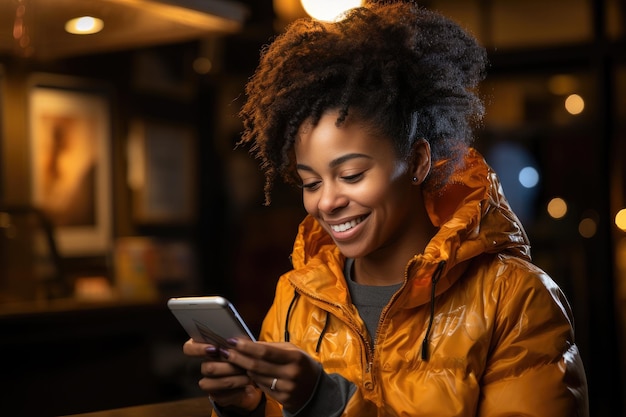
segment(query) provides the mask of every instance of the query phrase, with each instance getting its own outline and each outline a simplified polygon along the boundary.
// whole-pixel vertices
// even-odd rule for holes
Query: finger
[[[201,389],[210,393],[232,390],[239,390],[243,389],[248,385],[252,385],[250,378],[244,374],[239,374],[216,378],[212,377],[206,377],[201,379],[198,384]]]
[[[275,377],[271,379],[271,382],[266,382],[265,384],[269,389],[269,391],[278,391],[278,379],[279,378]],[[270,378],[265,378],[266,380]]]
[[[246,373],[242,368],[230,363],[221,361],[222,360],[215,361],[207,360],[202,362],[201,367],[201,374],[207,377],[215,378],[232,375],[240,375]]]
[[[280,377],[288,379],[293,379],[295,375],[301,373],[303,367],[310,367],[311,358],[302,351],[291,344],[287,343],[265,343],[261,342],[251,343],[244,341],[237,341],[232,349],[227,350],[227,360],[231,363],[235,364],[248,371],[250,375],[260,376],[273,377]]]
[[[275,373],[278,365],[272,362],[269,362],[262,358],[264,354],[254,353],[254,356],[248,356],[248,354],[237,350],[234,348],[226,351],[221,351],[222,357],[230,363],[247,371],[251,371],[260,374],[271,375]]]
[[[248,372],[248,376],[257,386],[266,391],[281,392],[289,392],[296,388],[298,384],[298,381],[288,376],[282,376],[277,373],[274,375],[259,374],[252,372]],[[301,385],[307,385],[306,383]]]
[[[290,381],[279,378],[272,378],[266,377],[263,384],[256,384],[268,397],[272,397],[277,401],[283,404],[290,404],[291,399],[293,396],[293,392],[294,386]]]
[[[291,363],[299,357],[301,351],[296,346],[290,343],[276,342],[254,342],[244,339],[234,339],[233,349],[238,352],[255,359],[259,359],[276,364],[286,364]]]
[[[194,340],[190,339],[185,342],[183,346],[183,354],[190,356],[205,356],[208,354],[217,354],[217,349],[215,346],[208,344],[195,342]]]

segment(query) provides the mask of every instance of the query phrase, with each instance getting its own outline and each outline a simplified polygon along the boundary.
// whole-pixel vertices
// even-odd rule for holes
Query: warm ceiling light
[[[353,8],[361,6],[363,2],[362,0],[301,0],[302,5],[307,14],[315,19],[325,21],[336,21],[341,15],[343,13]]]
[[[104,24],[102,20],[100,19],[89,16],[85,16],[81,17],[75,18],[66,22],[65,26],[65,30],[69,33],[74,34],[92,34],[100,32],[103,28]]]

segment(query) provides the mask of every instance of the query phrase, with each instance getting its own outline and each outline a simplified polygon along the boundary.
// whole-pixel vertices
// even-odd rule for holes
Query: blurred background
[[[233,150],[242,126],[236,116],[243,99],[243,85],[255,69],[261,47],[293,20],[313,11],[322,1],[305,10],[299,0],[0,0],[0,371],[1,413],[6,415],[55,416],[200,396],[197,364],[183,357],[181,347],[187,338],[164,305],[169,296],[223,294],[232,300],[256,333],[271,301],[277,276],[289,269],[288,259],[297,225],[304,213],[297,190],[277,187],[270,207],[263,206],[262,179],[256,163],[244,149]],[[592,416],[625,416],[626,240],[626,6],[625,0],[434,0],[420,3],[451,17],[475,35],[488,50],[491,62],[488,78],[481,88],[488,114],[476,135],[476,146],[500,175],[506,195],[528,231],[534,260],[560,284],[572,304],[579,347],[587,370]],[[96,18],[73,27],[67,20],[87,16]]]

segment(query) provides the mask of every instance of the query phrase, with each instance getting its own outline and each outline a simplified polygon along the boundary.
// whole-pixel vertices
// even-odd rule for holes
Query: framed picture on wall
[[[133,193],[133,217],[139,224],[183,224],[191,222],[195,217],[196,190],[195,131],[190,125],[136,119],[131,125],[127,146],[128,174],[128,183]]]
[[[104,87],[90,81],[59,76],[39,75],[33,78],[29,95],[29,122],[32,204],[42,210],[49,218],[54,227],[58,247],[63,256],[86,256],[102,254],[110,250],[112,238],[111,199],[111,121],[108,95]]]

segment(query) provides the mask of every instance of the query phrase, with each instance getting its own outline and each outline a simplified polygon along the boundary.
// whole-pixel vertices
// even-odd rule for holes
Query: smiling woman
[[[411,257],[414,252],[423,250],[433,231],[432,225],[426,216],[416,216],[415,208],[424,207],[422,195],[413,191],[415,187],[423,182],[430,170],[429,145],[424,141],[416,142],[410,163],[398,153],[391,138],[382,138],[372,134],[376,129],[354,116],[348,116],[344,124],[337,126],[338,111],[334,110],[324,114],[316,125],[304,122],[294,146],[297,170],[302,182],[304,207],[332,237],[343,254],[349,258],[362,258],[356,265],[365,272],[358,275],[363,282],[381,282],[381,277],[387,277],[382,282],[397,283],[403,280],[405,260]]]
[[[472,145],[474,123],[481,120],[484,109],[476,88],[485,75],[486,51],[455,23],[412,2],[371,1],[346,13],[345,19],[333,23],[304,19],[294,22],[262,52],[259,66],[246,85],[247,100],[240,111],[245,126],[240,145],[250,145],[266,177],[265,194],[268,205],[274,181],[281,180],[301,187],[306,216],[300,223],[291,254],[292,269],[280,276],[273,303],[264,319],[258,342],[234,338],[226,348],[189,340],[183,348],[187,355],[202,358],[200,387],[213,399],[214,415],[385,416],[433,414],[450,416],[515,415],[588,416],[586,374],[573,336],[572,316],[567,299],[552,279],[530,261],[530,244],[521,223],[505,198],[498,176]]]

